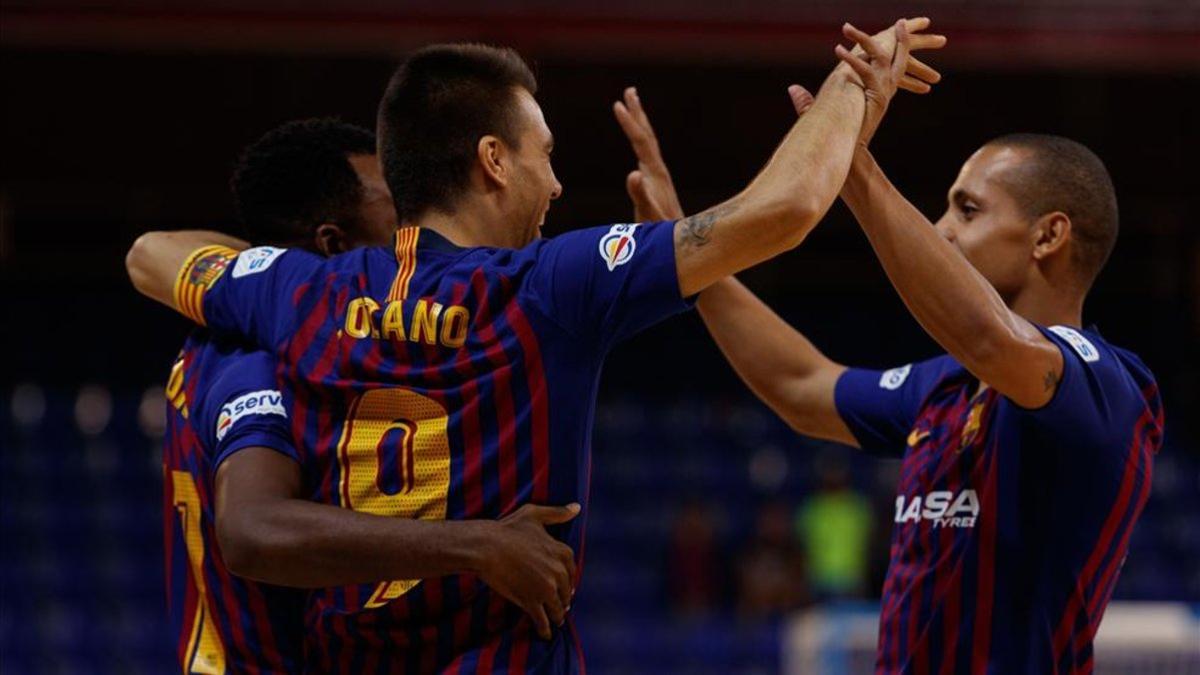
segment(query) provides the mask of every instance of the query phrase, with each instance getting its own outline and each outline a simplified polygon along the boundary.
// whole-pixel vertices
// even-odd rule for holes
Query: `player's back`
[[[214,477],[220,462],[239,449],[256,445],[277,448],[292,447],[286,420],[285,403],[275,384],[274,359],[263,351],[248,351],[231,343],[212,340],[206,330],[197,330],[188,338],[173,367],[168,384],[168,420],[164,451],[164,523],[169,620],[178,641],[177,652],[184,673],[295,673],[301,668],[304,592],[262,584],[233,576],[223,564],[215,532]]]
[[[306,466],[316,500],[385,516],[436,519],[497,518],[528,502],[550,504],[581,503],[582,515],[552,533],[573,547],[581,563],[590,465],[590,434],[599,374],[607,351],[616,341],[686,306],[678,291],[671,223],[580,230],[516,250],[457,247],[430,230],[400,230],[394,250],[365,249],[324,261],[297,253],[246,253],[203,302],[209,325],[240,329],[279,351],[296,397],[294,429],[313,454]],[[454,662],[486,666],[479,672],[574,672],[582,663],[570,624],[547,642],[535,639],[529,621],[515,608],[470,576],[420,582],[398,581],[315,593],[309,615],[310,645],[320,670],[344,672],[429,672]],[[282,308],[263,314],[262,306],[286,297]],[[251,271],[250,257],[270,261]]]

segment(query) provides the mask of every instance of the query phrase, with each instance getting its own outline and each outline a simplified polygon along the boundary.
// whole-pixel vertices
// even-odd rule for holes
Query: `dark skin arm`
[[[572,549],[547,534],[545,526],[568,522],[580,512],[577,504],[556,507],[527,504],[501,520],[432,521],[378,516],[309,501],[303,497],[301,468],[294,460],[266,447],[251,447],[235,453],[219,467],[216,478],[216,532],[224,561],[233,574],[277,585],[312,588],[405,579],[424,579],[470,572],[527,612],[543,639],[551,638],[551,625],[561,625],[573,593],[575,566]]]

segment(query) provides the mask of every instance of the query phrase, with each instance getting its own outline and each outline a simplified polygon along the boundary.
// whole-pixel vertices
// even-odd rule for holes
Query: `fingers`
[[[927,17],[918,17],[914,18],[904,19],[905,27],[909,33],[913,33],[925,30],[931,25],[931,20]]]
[[[929,93],[932,89],[931,85],[923,81],[906,74],[902,76],[901,80],[898,84],[898,88],[917,94],[924,94]]]
[[[573,563],[561,566],[557,586],[557,599],[564,612],[569,608],[573,595]]]
[[[645,130],[652,140],[655,138],[654,131],[635,87],[627,87],[623,93],[626,106],[632,114],[634,118]]]
[[[520,509],[536,521],[546,525],[551,525],[569,522],[579,514],[581,506],[577,503],[572,503],[565,506],[550,506],[527,504]]]
[[[941,74],[936,70],[917,59],[910,56],[908,62],[906,69],[906,74],[914,77],[928,83],[935,84],[939,82],[942,78]]]
[[[946,36],[938,34],[914,34],[910,29],[909,33],[910,41],[910,47],[912,51],[935,49],[940,49],[947,44],[947,40]]]
[[[835,48],[835,54],[844,62],[866,83],[874,81],[874,74],[869,64],[839,44]]]
[[[635,118],[624,102],[617,101],[613,105],[614,114],[620,126],[639,157],[646,151],[651,140],[646,131]]]
[[[670,219],[672,216],[664,210],[652,193],[647,184],[645,177],[641,171],[636,170],[627,175],[626,185],[627,191],[634,207],[635,219],[640,222]]]
[[[895,53],[892,62],[892,74],[895,81],[899,81],[906,70],[909,56],[909,37],[904,20],[899,20],[895,27],[897,44]]]
[[[641,171],[635,170],[627,174],[626,183],[627,192],[631,199],[636,205],[639,199],[646,197],[644,186],[644,177]]]
[[[797,115],[803,115],[813,104],[815,100],[812,94],[802,86],[795,84],[789,86],[787,90]]]
[[[531,619],[538,634],[543,640],[548,640],[552,637],[550,621],[543,606],[539,604],[527,609],[526,610]]]
[[[566,604],[562,602],[558,596],[556,595],[548,599],[544,606],[545,611],[545,615],[554,627],[562,626],[565,621],[566,615],[565,610]],[[542,636],[546,639],[549,639],[550,635],[549,634]]]
[[[639,161],[650,163],[661,161],[657,148],[657,138],[634,87],[627,87],[623,93],[623,100],[613,103],[613,110],[619,124],[633,147]]]
[[[848,22],[843,25],[843,34],[849,39],[853,41],[861,47],[871,59],[883,63],[890,63],[892,60],[890,55],[886,53],[882,46],[869,35],[858,29]]]

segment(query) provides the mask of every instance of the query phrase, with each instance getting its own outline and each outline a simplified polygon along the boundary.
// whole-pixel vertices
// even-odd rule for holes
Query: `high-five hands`
[[[870,141],[897,89],[925,95],[942,78],[938,71],[912,56],[910,52],[943,48],[947,41],[945,36],[923,32],[931,26],[930,18],[904,19],[872,37],[847,24],[842,28],[847,37],[858,44],[851,51],[839,45],[835,50],[854,82],[863,87],[867,97],[867,108],[858,142],[864,146]],[[625,88],[622,100],[613,103],[613,111],[636,156],[638,167],[629,173],[626,180],[627,191],[634,205],[634,217],[640,221],[682,218],[684,214],[655,133],[635,88]],[[793,84],[787,90],[797,115],[803,115],[814,103],[814,96],[804,87]]]
[[[835,53],[853,75],[855,83],[863,87],[866,98],[866,108],[858,143],[865,148],[873,136],[883,118],[891,99],[899,88],[918,94],[928,93],[941,78],[937,71],[919,60],[910,56],[911,51],[943,48],[947,41],[943,35],[921,33],[932,24],[928,18],[902,19],[890,28],[870,36],[848,23],[843,25],[843,34],[858,45],[851,51],[839,44],[835,48]]]

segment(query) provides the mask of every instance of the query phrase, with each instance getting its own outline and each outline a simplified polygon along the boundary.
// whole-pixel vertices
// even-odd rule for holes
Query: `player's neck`
[[[498,236],[503,231],[496,227],[497,217],[493,210],[468,201],[456,206],[451,213],[430,209],[415,220],[411,225],[432,230],[459,247],[508,247],[510,242],[502,241]]]
[[[1010,300],[1009,306],[1018,315],[1033,323],[1044,326],[1059,325],[1082,327],[1082,313],[1083,297],[1064,294],[1046,288],[1026,289]]]

